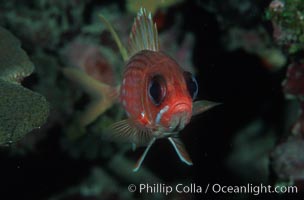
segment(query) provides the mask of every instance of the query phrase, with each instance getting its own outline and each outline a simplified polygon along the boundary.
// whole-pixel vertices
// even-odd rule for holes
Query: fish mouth
[[[172,118],[170,121],[170,125],[169,129],[173,132],[177,132],[183,129],[189,123],[191,116],[191,106],[190,108],[189,104],[183,103],[179,103],[175,105],[174,106],[172,109]]]
[[[173,116],[173,117],[170,122],[170,130],[173,132],[177,132],[183,129],[184,129],[184,127],[188,124],[187,113],[183,112],[176,116]]]

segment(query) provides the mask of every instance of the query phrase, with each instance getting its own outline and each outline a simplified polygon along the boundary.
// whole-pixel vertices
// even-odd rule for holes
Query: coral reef
[[[0,54],[0,89],[1,93],[0,102],[0,145],[10,144],[19,140],[25,136],[29,132],[35,128],[38,128],[45,122],[48,115],[49,107],[48,103],[43,96],[21,86],[21,81],[32,73],[34,69],[34,67],[27,55],[20,46],[21,46],[20,42],[8,31],[1,27],[0,28],[0,39],[1,37],[0,46],[1,51]]]
[[[12,82],[16,82],[20,83],[21,82],[23,78],[28,76],[33,72],[34,68],[33,64],[30,61],[28,57],[25,52],[21,49],[21,45],[19,41],[10,33],[6,30],[4,28],[0,27],[0,35],[2,39],[0,44],[2,49],[1,54],[1,59],[0,78],[5,81]]]
[[[279,179],[282,181],[290,181],[303,180],[304,176],[304,172],[303,170],[304,166],[304,162],[303,153],[304,144],[302,140],[298,140],[292,139],[287,142],[278,145],[272,155],[274,159],[273,163],[274,170],[277,174]]]
[[[289,53],[293,54],[303,50],[304,38],[303,25],[304,27],[304,12],[303,14],[304,8],[302,0],[294,0],[296,1],[288,0],[284,1],[280,0],[273,0],[270,4],[267,12],[266,13],[266,17],[272,21],[273,27],[273,36],[276,42],[284,48],[286,48]]]
[[[304,128],[303,111],[304,113],[303,101],[304,89],[303,91],[304,69],[303,49],[304,39],[304,9],[302,1],[293,1],[285,0],[287,1],[273,0],[270,4],[267,12],[266,17],[271,20],[273,27],[273,37],[276,43],[281,46],[281,48],[287,52],[290,59],[290,63],[287,70],[286,78],[283,83],[283,90],[287,98],[298,100],[298,118],[292,127],[292,131],[284,137],[289,137],[277,146],[272,154],[273,163],[272,164],[274,170],[278,178],[277,182],[286,181],[301,181],[303,186],[303,158],[301,157],[303,149],[302,150],[303,142]]]
[[[260,26],[255,29],[251,30],[237,28],[231,28],[228,33],[227,37],[224,39],[224,43],[227,44],[227,50],[234,51],[238,49],[242,49],[251,54],[259,56],[264,66],[271,71],[275,71],[280,69],[285,66],[286,62],[286,58],[282,51],[273,44],[270,37],[266,31],[264,27]]]

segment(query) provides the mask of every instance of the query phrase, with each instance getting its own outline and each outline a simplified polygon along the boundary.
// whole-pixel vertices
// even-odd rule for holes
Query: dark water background
[[[238,27],[248,29],[258,26],[263,26],[270,36],[272,31],[270,22],[264,19],[264,11],[268,5],[269,1],[252,3],[255,7],[247,14],[229,11],[229,6],[238,7],[241,1],[231,1],[227,3],[216,1],[217,11],[211,12],[203,6],[211,1],[185,1],[184,3],[171,7],[166,10],[168,20],[164,30],[174,22],[174,16],[180,14],[183,19],[180,39],[187,32],[193,32],[195,39],[192,60],[198,74],[197,78],[199,85],[199,99],[206,99],[224,103],[223,104],[197,117],[182,131],[181,136],[194,163],[193,167],[186,166],[180,162],[174,151],[166,140],[157,141],[150,151],[143,164],[168,184],[186,180],[203,186],[209,183],[219,183],[223,185],[239,185],[256,182],[260,178],[252,173],[252,179],[236,173],[240,167],[236,162],[234,171],[227,166],[227,159],[232,152],[234,136],[250,124],[257,120],[262,121],[262,128],[258,135],[266,134],[270,130],[274,130],[276,138],[273,142],[276,143],[280,137],[284,135],[286,114],[285,108],[286,102],[282,91],[281,84],[285,76],[286,68],[272,71],[267,68],[259,56],[240,49],[229,51],[225,48],[225,43],[223,39],[229,28]],[[62,146],[61,139],[64,132],[64,124],[53,123],[47,130],[47,136],[36,144],[35,151],[23,154],[13,154],[9,148],[0,149],[0,172],[1,188],[0,199],[48,199],[67,190],[70,186],[81,183],[90,173],[92,166],[103,166],[107,160],[103,158],[99,159],[74,158],[70,156]],[[123,12],[126,8],[124,1],[96,1],[90,1],[82,14],[85,22],[90,20],[90,11],[96,6],[109,6],[116,3]],[[30,88],[37,84],[37,75],[33,74],[24,81],[23,85]],[[83,197],[75,195],[65,199],[104,199],[101,197]],[[225,28],[217,19],[217,15],[223,16],[229,22]],[[127,156],[135,161],[142,151],[138,151],[134,153],[130,151]],[[262,177],[261,180],[267,180],[266,184],[271,184],[274,179],[269,172],[269,177]],[[113,176],[126,189],[128,184],[126,180],[121,180],[117,177]],[[225,196],[221,194],[208,194],[201,196],[218,198]],[[243,199],[244,196],[231,195],[229,199]],[[108,199],[121,199],[114,194]],[[194,195],[190,197],[201,199],[200,195]],[[134,195],[134,199],[141,199],[140,195]]]

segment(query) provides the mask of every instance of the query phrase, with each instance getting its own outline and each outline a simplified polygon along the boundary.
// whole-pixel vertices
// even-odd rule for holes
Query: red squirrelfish
[[[113,134],[127,139],[136,145],[143,145],[147,147],[137,163],[133,171],[137,171],[140,167],[147,153],[156,139],[163,138],[168,138],[175,150],[181,161],[189,165],[193,164],[181,140],[179,139],[178,134],[190,121],[191,117],[207,110],[219,104],[214,102],[204,100],[192,102],[197,97],[198,89],[198,85],[196,80],[190,72],[184,71],[182,67],[172,58],[160,50],[156,25],[153,21],[151,15],[146,13],[145,9],[140,9],[133,25],[129,40],[128,52],[123,46],[119,38],[110,23],[103,16],[99,16],[113,36],[126,63],[121,84],[115,88],[100,82],[98,87],[102,93],[103,99],[98,106],[97,111],[93,112],[94,117],[89,117],[90,120],[85,120],[84,125],[86,125],[111,106],[117,98],[125,110],[128,118],[113,124]],[[78,78],[77,72],[70,70],[64,71],[68,76]],[[95,83],[95,88],[99,84]]]

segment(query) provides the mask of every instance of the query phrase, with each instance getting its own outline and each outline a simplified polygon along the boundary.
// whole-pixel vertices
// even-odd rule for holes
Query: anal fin
[[[188,165],[193,165],[192,161],[185,148],[183,142],[178,138],[174,138],[170,137],[168,138],[170,142],[174,148],[181,161],[187,164]]]

